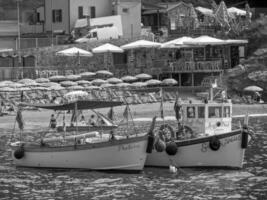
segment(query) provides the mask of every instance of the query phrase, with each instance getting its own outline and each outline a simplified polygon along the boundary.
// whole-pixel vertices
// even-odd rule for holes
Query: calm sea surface
[[[177,174],[171,174],[168,169],[146,168],[143,172],[133,174],[100,172],[90,171],[62,170],[15,168],[12,164],[8,149],[2,145],[6,142],[9,131],[5,130],[1,130],[0,135],[0,199],[62,199],[66,200],[71,199],[157,199],[194,199],[198,200],[215,199],[267,199],[267,117],[260,118],[251,118],[250,124],[252,124],[256,130],[256,139],[250,144],[246,154],[245,160],[246,164],[242,170],[205,169],[184,169]]]

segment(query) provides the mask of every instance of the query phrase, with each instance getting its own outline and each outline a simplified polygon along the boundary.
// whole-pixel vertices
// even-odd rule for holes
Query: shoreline
[[[51,110],[47,110],[41,109],[43,110],[26,110],[22,112],[23,118],[25,122],[25,129],[32,129],[42,127],[48,127],[51,114],[55,112]],[[158,121],[162,120],[160,117],[160,103],[154,103],[150,104],[143,104],[131,105],[130,108],[133,119],[140,122],[144,121],[150,121],[154,116],[158,116]],[[252,117],[262,117],[267,116],[267,104],[255,104],[251,105],[241,104],[233,104],[233,118],[244,117],[248,113]],[[0,124],[1,130],[12,130],[14,126],[15,118],[16,118],[15,113],[13,115],[9,115],[0,117]],[[175,114],[173,109],[174,103],[172,102],[164,102],[164,112],[165,120],[175,120]],[[113,108],[115,115],[115,119],[122,119],[125,106],[121,106],[119,107],[115,107]],[[105,108],[96,110],[105,115],[109,112],[109,108]],[[84,111],[83,113],[86,119],[89,119],[90,115],[93,114],[92,111]],[[69,122],[71,116],[69,113],[66,117],[66,122]],[[58,119],[58,124],[62,124],[62,114]],[[17,124],[16,126],[16,131],[18,131]]]

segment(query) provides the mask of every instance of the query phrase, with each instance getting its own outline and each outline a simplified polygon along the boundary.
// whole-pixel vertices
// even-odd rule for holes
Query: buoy
[[[220,150],[219,149],[221,145],[221,144],[220,140],[216,137],[212,137],[210,141],[209,140],[209,145],[210,149],[212,149],[214,151]]]
[[[152,135],[148,135],[148,142],[147,146],[146,153],[152,153],[152,151],[154,143],[154,136]]]
[[[16,151],[15,149],[14,156],[16,159],[20,159],[24,157],[24,149],[22,147],[18,148]]]
[[[171,141],[172,142],[167,143],[166,148],[166,153],[171,156],[177,155],[176,154],[178,150],[178,148],[175,142]]]
[[[172,173],[177,173],[177,168],[175,166],[171,165],[169,167],[169,171]]]
[[[157,152],[161,152],[165,151],[166,147],[166,145],[164,141],[163,141],[159,138],[156,142],[154,146]]]
[[[247,128],[245,127],[244,127],[242,132],[241,147],[242,148],[244,149],[247,148],[248,144],[248,137],[249,133]]]

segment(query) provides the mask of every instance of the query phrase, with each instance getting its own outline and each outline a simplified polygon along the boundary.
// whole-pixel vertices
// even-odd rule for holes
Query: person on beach
[[[22,103],[24,100],[24,92],[22,90],[21,92],[20,99]]]
[[[55,129],[57,124],[56,119],[54,115],[55,114],[52,114],[50,119],[50,123],[49,127],[53,129]]]

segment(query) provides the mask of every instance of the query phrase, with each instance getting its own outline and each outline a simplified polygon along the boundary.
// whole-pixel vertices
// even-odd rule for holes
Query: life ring
[[[164,141],[167,142],[173,139],[176,139],[176,135],[174,130],[171,126],[167,124],[163,124],[162,126],[161,124],[159,131],[160,129],[159,134],[159,138]]]
[[[188,126],[184,125],[185,126],[180,127],[178,131],[177,132],[177,138],[182,138],[189,135],[190,134],[192,138],[193,133],[194,133],[192,129]]]
[[[209,146],[211,150],[215,151],[219,150],[219,149],[221,145],[221,143],[219,139],[215,136],[216,137],[212,137],[209,142]]]

